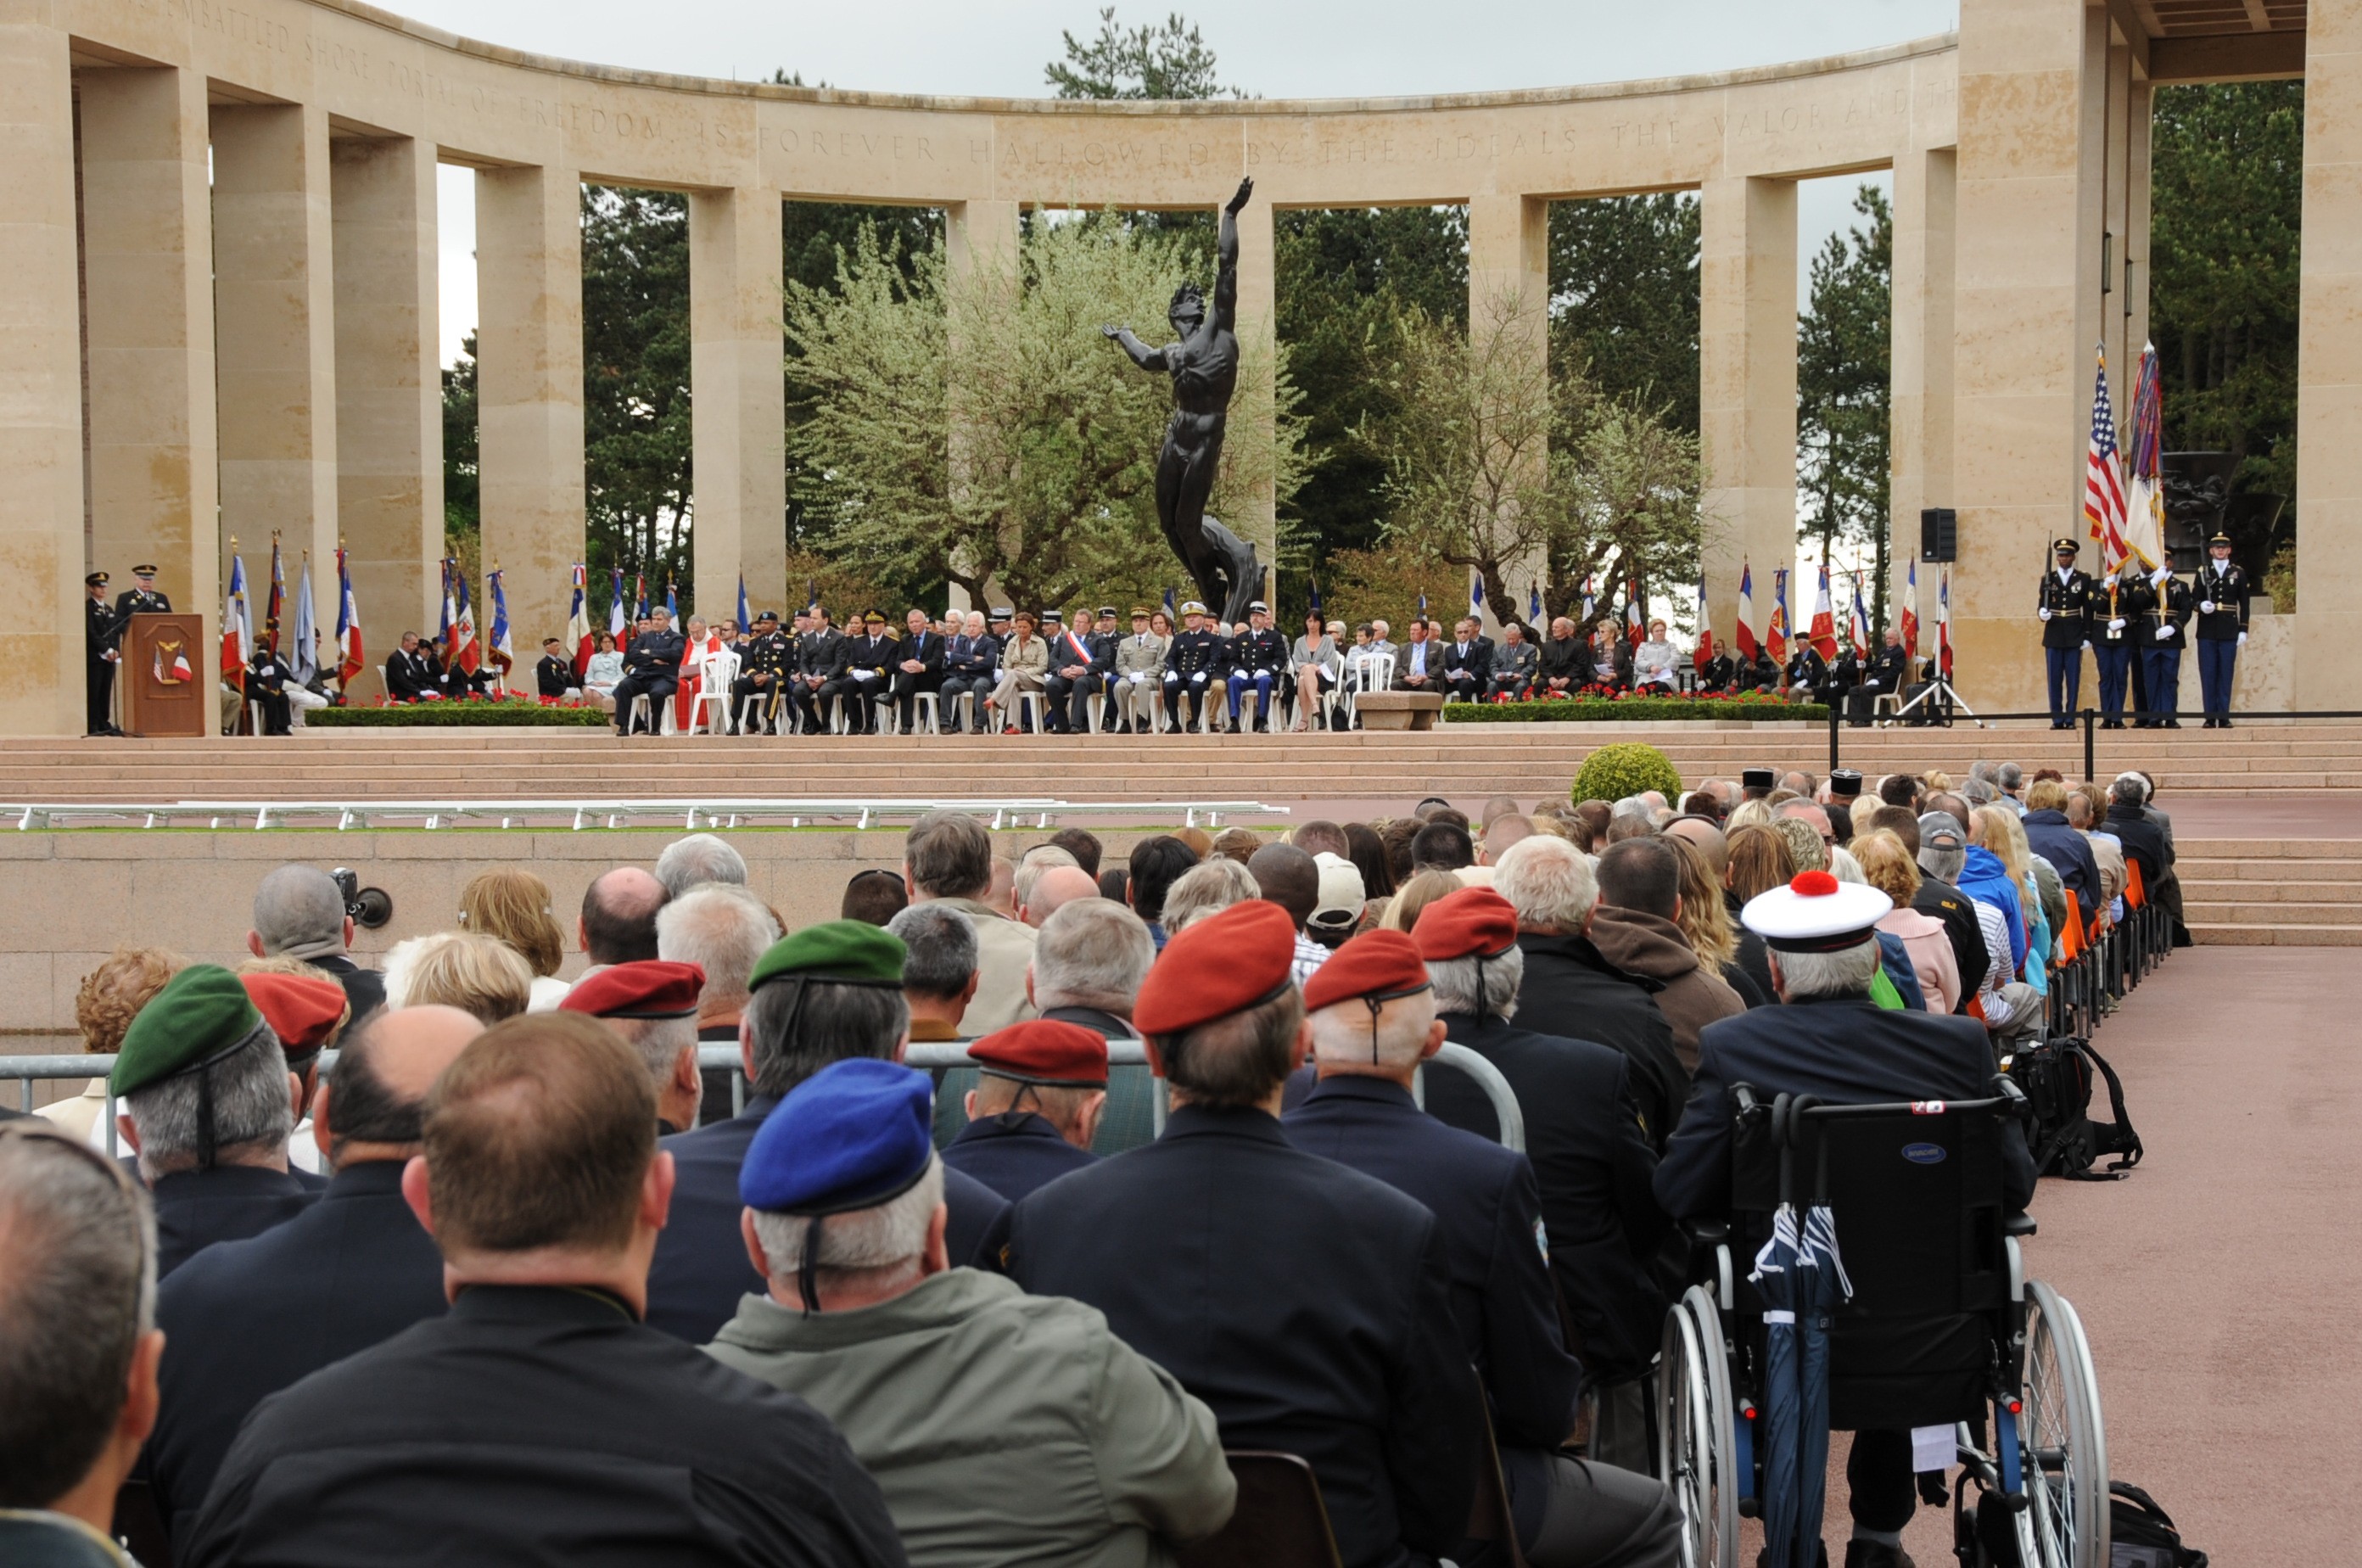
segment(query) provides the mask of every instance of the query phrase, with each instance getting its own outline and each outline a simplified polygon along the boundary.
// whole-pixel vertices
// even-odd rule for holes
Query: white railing
[[[1219,825],[1225,815],[1287,815],[1290,808],[1250,801],[1074,801],[1049,797],[907,799],[883,798],[708,798],[595,800],[182,801],[164,802],[0,802],[0,821],[12,817],[18,831],[136,824],[143,828],[202,824],[215,829],[242,823],[254,828],[332,825],[339,831],[414,824],[427,831],[450,826],[617,828],[645,819],[679,822],[687,830],[847,821],[858,829],[947,809],[989,818],[992,828],[1033,824],[1043,828],[1062,818],[1179,819],[1187,825]]]

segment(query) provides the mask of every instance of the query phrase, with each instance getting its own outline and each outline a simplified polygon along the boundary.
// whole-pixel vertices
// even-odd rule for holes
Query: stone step
[[[2362,905],[2347,902],[2303,902],[2249,899],[2246,889],[2212,889],[2213,898],[2185,897],[2185,921],[2190,923],[2249,923],[2277,926],[2302,926],[2334,924],[2350,922],[2362,923]]]
[[[2320,947],[2362,946],[2362,923],[2299,925],[2205,924],[2193,921],[2189,924],[2193,942],[2204,945]]]
[[[2185,901],[2230,900],[2251,904],[2362,906],[2362,882],[2307,880],[2281,881],[2263,878],[2183,878]]]

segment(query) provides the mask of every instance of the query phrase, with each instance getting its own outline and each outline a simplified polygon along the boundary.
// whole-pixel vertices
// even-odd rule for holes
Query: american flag
[[[2099,543],[2103,572],[2116,572],[2130,551],[2125,536],[2127,506],[2103,346],[2099,353],[2087,463],[2084,513],[2092,539]]]

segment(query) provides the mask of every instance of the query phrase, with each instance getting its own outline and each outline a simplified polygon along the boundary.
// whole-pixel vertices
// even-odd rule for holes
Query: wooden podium
[[[209,735],[218,724],[216,651],[204,646],[202,616],[193,613],[140,613],[131,616],[120,642],[122,661],[118,668],[120,726],[132,736],[193,738]]]

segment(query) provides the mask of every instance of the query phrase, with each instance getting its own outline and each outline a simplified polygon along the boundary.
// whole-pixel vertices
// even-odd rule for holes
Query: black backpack
[[[2120,1179],[2143,1158],[2144,1147],[2125,1111],[2121,1081],[2114,1070],[2083,1038],[2062,1036],[2019,1048],[2005,1065],[2009,1076],[2027,1098],[2034,1118],[2027,1134],[2036,1173],[2082,1180]],[[2093,1121],[2089,1113],[2095,1073],[2105,1081],[2114,1121]],[[2116,1156],[2103,1172],[2092,1169],[2097,1159]]]
[[[2145,1490],[2120,1480],[2110,1485],[2111,1551],[2108,1568],[2207,1568],[2208,1559],[2206,1552],[2184,1545],[2171,1519]]]

